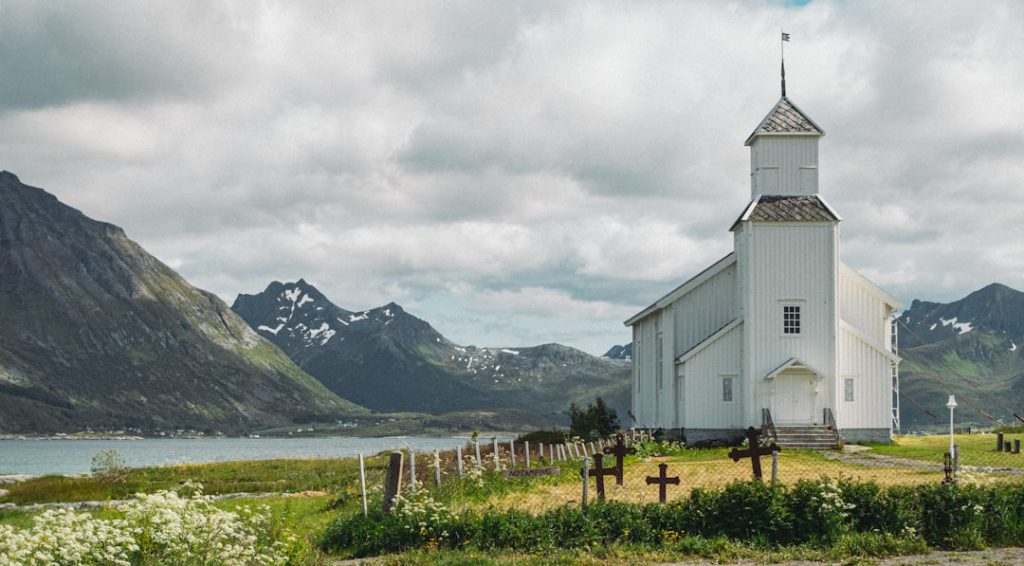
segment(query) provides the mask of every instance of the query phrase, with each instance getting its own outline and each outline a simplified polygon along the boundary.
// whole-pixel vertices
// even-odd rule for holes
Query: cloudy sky
[[[395,300],[460,344],[518,346],[557,341],[597,353],[630,338],[622,321],[731,249],[730,224],[749,199],[749,157],[743,141],[778,98],[779,26],[793,36],[786,50],[789,96],[827,131],[821,147],[821,193],[844,215],[842,259],[903,299],[954,300],[995,280],[1024,290],[1024,33],[1024,3],[1014,2],[553,2],[13,2],[0,0],[0,165],[97,219],[112,222],[192,282],[232,302],[237,293],[257,293],[273,280],[308,279],[341,306],[355,311]]]

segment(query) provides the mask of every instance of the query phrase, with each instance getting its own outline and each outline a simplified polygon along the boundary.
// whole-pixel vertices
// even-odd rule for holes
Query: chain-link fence
[[[448,450],[424,453],[403,452],[402,479],[398,492],[403,495],[416,491],[427,491],[445,500],[450,509],[484,508],[516,509],[537,513],[567,505],[578,506],[601,499],[639,503],[649,503],[686,497],[694,488],[717,489],[732,482],[753,480],[755,465],[748,446],[690,449],[674,442],[656,440],[639,431],[629,431],[620,437],[590,441],[573,440],[551,443],[488,439],[468,442]],[[893,445],[848,445],[835,450],[805,450],[784,448],[774,454],[766,448],[758,449],[762,481],[791,485],[801,480],[842,479],[886,485],[937,484],[945,482],[974,483],[1019,482],[1024,480],[1024,455],[1018,450],[1024,431],[1017,433],[960,434],[955,437],[956,457],[946,462],[943,455],[949,450],[949,436],[899,437]],[[368,469],[366,483],[371,495],[383,492],[387,465],[378,457]],[[582,473],[589,475],[585,488]]]

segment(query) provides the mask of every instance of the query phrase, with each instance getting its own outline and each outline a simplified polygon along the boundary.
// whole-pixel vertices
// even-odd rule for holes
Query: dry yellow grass
[[[668,463],[668,476],[680,476],[680,486],[668,486],[668,500],[684,497],[694,488],[720,488],[732,482],[749,480],[752,476],[749,459],[735,463],[727,459],[695,462],[669,458],[656,458],[650,460],[627,463],[623,486],[616,486],[614,477],[609,476],[605,478],[607,500],[640,503],[652,503],[658,501],[658,486],[646,484],[645,477],[658,475],[658,463]],[[784,484],[804,479],[819,479],[823,476],[834,478],[844,477],[861,481],[872,481],[883,485],[929,483],[939,483],[944,475],[939,471],[909,467],[871,467],[825,459],[818,454],[791,452],[780,454],[778,480]],[[513,508],[534,512],[540,512],[568,504],[578,504],[581,498],[581,481],[559,485],[538,486],[529,492],[509,494],[487,504],[500,508]],[[765,457],[762,461],[765,478],[770,478],[770,459]],[[591,498],[596,497],[593,478],[589,489]]]

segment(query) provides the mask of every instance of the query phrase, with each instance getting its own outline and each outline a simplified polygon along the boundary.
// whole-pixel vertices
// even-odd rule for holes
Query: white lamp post
[[[946,407],[949,409],[950,413],[949,452],[952,458],[954,455],[954,410],[957,406],[956,400],[954,395],[950,394]]]

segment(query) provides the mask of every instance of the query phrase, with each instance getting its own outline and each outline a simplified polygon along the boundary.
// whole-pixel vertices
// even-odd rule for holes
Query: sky
[[[341,307],[356,311],[395,301],[457,343],[510,348],[558,341],[597,354],[631,339],[623,321],[733,249],[729,226],[749,201],[749,151],[742,143],[779,98],[780,28],[792,36],[786,45],[787,95],[826,131],[820,150],[820,192],[843,217],[841,259],[903,300],[952,301],[995,281],[1024,290],[1024,64],[1024,2],[847,2],[843,1],[445,2],[0,2],[0,166],[99,220],[111,222],[194,284],[232,302],[238,293],[258,293],[272,281],[308,280]]]

